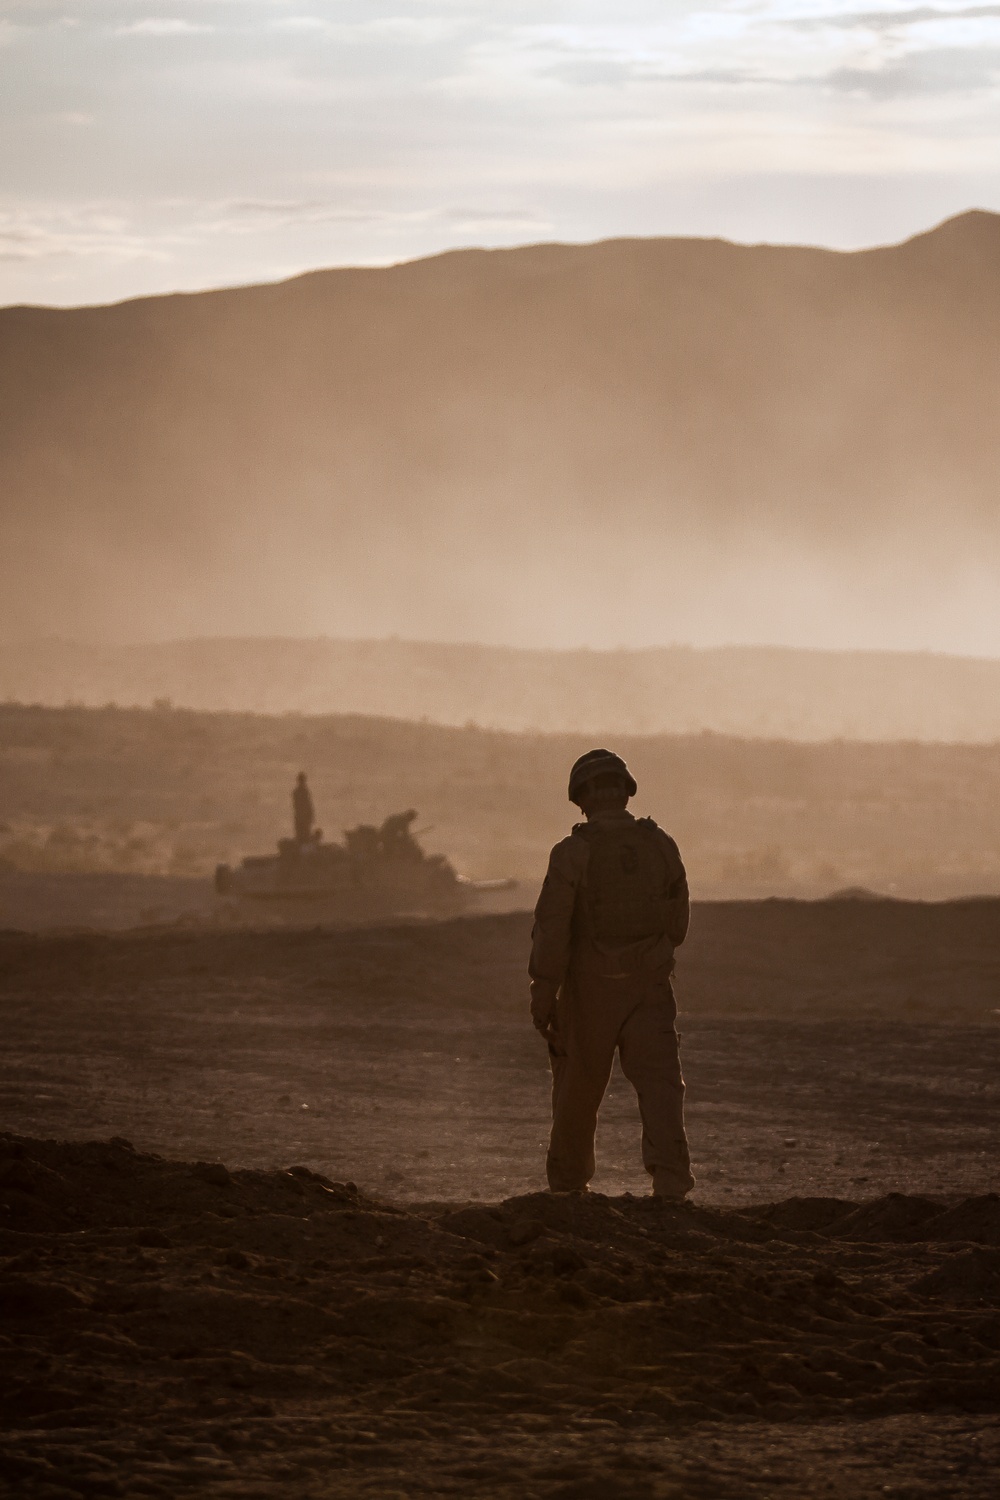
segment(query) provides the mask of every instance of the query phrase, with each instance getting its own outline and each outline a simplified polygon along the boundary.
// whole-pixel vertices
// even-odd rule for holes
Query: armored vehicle
[[[473,908],[480,893],[514,888],[516,882],[503,880],[476,882],[460,877],[445,856],[425,854],[412,829],[418,813],[413,809],[387,817],[380,826],[362,824],[345,832],[343,842],[326,842],[318,828],[306,839],[280,838],[276,854],[246,856],[237,867],[218,865],[214,885],[219,896],[240,902],[267,903],[273,909],[297,915],[310,911],[327,919],[350,920],[413,915],[455,915]]]

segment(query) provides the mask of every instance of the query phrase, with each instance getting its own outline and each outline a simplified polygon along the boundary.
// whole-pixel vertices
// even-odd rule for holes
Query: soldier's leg
[[[679,1041],[674,1025],[676,1011],[669,980],[654,983],[625,1020],[619,1038],[619,1053],[623,1072],[636,1089],[642,1123],[642,1160],[653,1181],[653,1193],[669,1197],[681,1197],[694,1186],[683,1116],[684,1085],[679,1056]]]
[[[619,1022],[614,1004],[602,1006],[592,985],[574,987],[569,994],[560,997],[559,1023],[561,1055],[550,1054],[553,1081],[552,1094],[553,1121],[546,1164],[548,1182],[552,1191],[573,1191],[585,1189],[595,1171],[595,1139],[599,1108],[611,1074]]]

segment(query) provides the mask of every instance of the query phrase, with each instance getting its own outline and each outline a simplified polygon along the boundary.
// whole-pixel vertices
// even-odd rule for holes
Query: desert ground
[[[589,1196],[543,1193],[548,1078],[544,1051],[525,1020],[524,967],[531,918],[521,913],[348,930],[223,931],[149,926],[131,931],[0,934],[4,1050],[0,1147],[0,1483],[11,1496],[522,1496],[578,1500],[798,1496],[993,1497],[1000,1472],[1000,1083],[1000,904],[845,901],[698,905],[676,976],[697,1188],[687,1206],[660,1206],[646,1195],[634,1101],[617,1072],[601,1117],[598,1173]]]

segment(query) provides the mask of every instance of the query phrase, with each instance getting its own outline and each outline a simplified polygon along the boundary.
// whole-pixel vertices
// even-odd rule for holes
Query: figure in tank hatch
[[[295,841],[301,845],[307,844],[312,840],[315,815],[314,805],[304,772],[299,772],[291,795],[292,797]]]
[[[604,749],[595,749],[578,759],[570,772],[569,797],[587,818],[553,849],[535,912],[530,963],[532,1022],[548,1043],[552,1075],[552,1128],[546,1166],[551,1191],[586,1191],[595,1170],[596,1123],[617,1048],[623,1072],[637,1091],[642,1123],[642,1158],[656,1196],[680,1201],[694,1186],[683,1119],[684,1087],[675,1028],[676,1006],[671,984],[675,948],[684,941],[690,920],[687,879],[676,843],[651,818],[635,819],[626,806],[638,788],[623,759]]]

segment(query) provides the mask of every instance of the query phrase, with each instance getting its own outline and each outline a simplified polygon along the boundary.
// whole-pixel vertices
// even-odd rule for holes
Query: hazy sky
[[[970,205],[1000,210],[1000,5],[867,3],[862,0],[529,0],[0,0],[0,300],[71,304],[163,290],[278,278],[313,266],[402,260],[457,245],[687,233],[852,247],[900,239]]]

